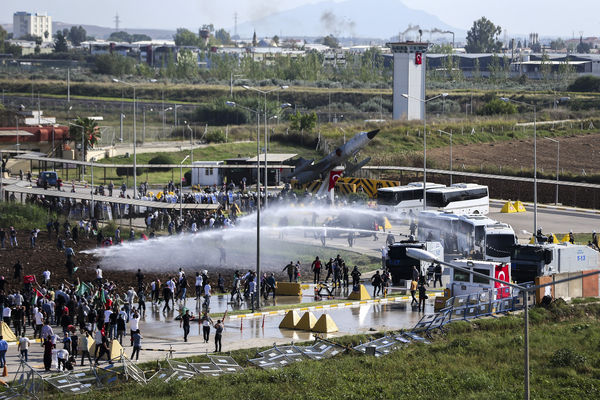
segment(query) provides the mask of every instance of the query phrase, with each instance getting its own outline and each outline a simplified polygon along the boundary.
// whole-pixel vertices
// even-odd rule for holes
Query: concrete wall
[[[599,290],[599,276],[596,275],[558,284],[551,286],[552,290],[551,292],[553,298],[561,298],[566,299],[582,297],[596,297],[600,295]],[[588,273],[594,272],[595,270],[580,271],[582,272],[556,274],[552,276],[536,278],[536,284],[541,284],[553,282],[569,278],[578,277]],[[541,299],[540,295],[543,297],[544,293],[543,289],[539,289],[535,297]]]

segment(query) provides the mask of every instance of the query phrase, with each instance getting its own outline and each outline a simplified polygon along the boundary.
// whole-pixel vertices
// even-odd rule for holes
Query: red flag
[[[343,173],[343,171],[330,171],[330,173],[328,191],[331,191],[334,187],[336,183],[341,177]]]

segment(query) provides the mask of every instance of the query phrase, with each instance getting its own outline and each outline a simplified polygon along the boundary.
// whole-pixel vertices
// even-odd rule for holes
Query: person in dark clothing
[[[99,353],[95,360],[95,364],[98,365],[100,359],[105,355],[107,355],[107,357],[110,357],[109,346],[108,340],[106,336],[102,334],[102,340],[100,344],[99,351]],[[110,363],[110,358],[109,361]]]
[[[419,301],[418,310],[422,312],[426,311],[425,310],[425,300],[427,299],[426,290],[425,284],[419,284],[418,288],[419,294]]]
[[[349,283],[349,269],[344,262],[343,264],[342,262],[342,283],[344,287],[348,287]]]
[[[380,274],[378,270],[377,269],[376,274],[372,276],[371,281],[374,289],[373,290],[373,297],[377,296],[381,290],[382,279]]]
[[[79,229],[77,225],[74,225],[72,229],[72,239],[75,244],[78,240],[79,233]]]
[[[283,271],[286,271],[287,269],[287,273],[289,278],[289,282],[291,282],[293,281],[295,277],[294,275],[295,267],[292,260],[290,263],[283,268]]]
[[[329,258],[331,259],[325,264],[325,268],[327,272],[326,279],[325,277],[325,282],[326,284],[329,278],[332,274],[333,270],[333,258]]]
[[[132,336],[133,346],[133,351],[131,356],[130,359],[133,360],[135,355],[136,362],[139,358],[139,352],[141,348],[141,341],[142,337],[140,333],[140,330],[138,328]]]
[[[186,309],[184,315],[181,317],[180,322],[180,327],[184,326],[183,327],[184,337],[184,342],[187,342],[187,338],[189,334],[190,328],[190,319],[191,317],[188,309]]]
[[[354,266],[354,267],[351,273],[353,289],[355,287],[358,287],[360,280],[361,272],[359,271],[357,266]]]
[[[48,372],[51,370],[52,360],[52,350],[54,347],[50,338],[46,338],[43,343],[44,351],[43,359],[45,371]]]
[[[435,267],[434,272],[434,288],[436,288],[436,283],[439,282],[441,288],[442,286],[442,279],[441,281],[442,275],[442,268],[441,264],[438,263]]]
[[[14,264],[13,268],[14,270],[13,279],[18,280],[22,279],[21,278],[22,269],[23,269],[21,264],[20,261],[18,261]]]
[[[216,325],[214,326],[215,330],[215,352],[219,353],[220,352],[222,351],[221,343],[222,337],[222,333],[224,329],[224,326],[221,320],[218,320]]]
[[[138,285],[138,291],[142,290],[143,286],[144,275],[142,274],[141,269],[138,269],[137,274],[136,272],[136,277]]]

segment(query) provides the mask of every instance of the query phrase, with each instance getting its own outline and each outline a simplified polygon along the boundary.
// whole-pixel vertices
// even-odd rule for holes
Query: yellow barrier
[[[300,283],[288,282],[276,282],[276,295],[279,296],[283,295],[284,296],[302,296],[302,286]]]

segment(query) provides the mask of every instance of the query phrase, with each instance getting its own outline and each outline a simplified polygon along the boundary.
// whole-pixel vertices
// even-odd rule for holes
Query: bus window
[[[470,282],[470,278],[469,273],[457,270],[454,270],[454,281],[461,282]]]
[[[473,278],[473,283],[478,283],[488,285],[489,283],[489,279],[487,279],[474,275]],[[476,272],[489,276],[489,270],[487,269],[480,269],[476,268],[472,270],[475,272]]]

